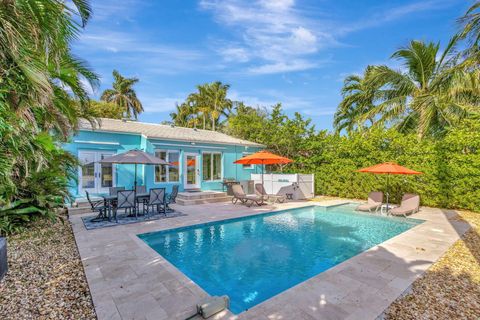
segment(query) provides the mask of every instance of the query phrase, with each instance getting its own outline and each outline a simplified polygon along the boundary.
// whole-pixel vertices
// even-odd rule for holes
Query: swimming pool
[[[318,206],[312,206],[233,219],[138,235],[141,239],[211,295],[229,295],[231,302],[230,310],[235,313],[239,313],[340,263],[419,224],[422,220],[386,217],[354,212],[355,204],[327,208]]]

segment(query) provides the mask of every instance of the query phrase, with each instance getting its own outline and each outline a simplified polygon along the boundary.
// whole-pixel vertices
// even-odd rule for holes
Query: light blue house
[[[133,188],[134,172],[134,165],[121,165],[101,164],[97,162],[106,157],[133,149],[143,150],[169,162],[171,166],[163,166],[139,165],[137,169],[137,185],[145,185],[148,189],[158,187],[166,187],[169,193],[173,185],[178,184],[181,191],[190,189],[213,190],[222,190],[222,182],[224,178],[232,178],[238,180],[249,180],[251,174],[261,172],[261,167],[253,165],[249,166],[235,165],[234,161],[244,156],[261,150],[263,146],[259,144],[235,138],[219,132],[132,121],[109,119],[102,118],[94,129],[89,122],[82,121],[78,132],[64,148],[77,156],[82,164],[78,169],[78,180],[73,182],[70,191],[75,197],[83,197],[86,191],[93,194],[107,194],[109,187],[118,186]]]

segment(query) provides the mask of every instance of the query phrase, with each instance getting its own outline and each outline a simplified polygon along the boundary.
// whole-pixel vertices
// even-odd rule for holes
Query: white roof
[[[236,145],[252,146],[263,147],[263,145],[245,140],[240,139],[215,131],[189,128],[158,124],[140,122],[136,121],[101,118],[98,121],[98,125],[93,127],[87,120],[81,120],[79,124],[79,130],[106,132],[131,133],[136,134],[142,134],[148,138],[190,142],[197,142]]]

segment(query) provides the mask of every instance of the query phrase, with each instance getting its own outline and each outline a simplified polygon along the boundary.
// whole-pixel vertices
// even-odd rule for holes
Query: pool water
[[[312,206],[246,217],[139,235],[141,239],[211,295],[229,295],[231,304],[230,310],[235,313],[239,313],[256,305],[285,290],[318,274],[358,254],[403,232],[422,222],[421,220],[377,216],[355,212],[353,203],[329,208]]]

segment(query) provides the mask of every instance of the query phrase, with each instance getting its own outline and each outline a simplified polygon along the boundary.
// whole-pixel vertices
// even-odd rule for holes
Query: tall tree
[[[74,57],[71,52],[71,41],[76,38],[89,19],[91,12],[88,0],[61,1],[57,0],[7,0],[0,3],[0,233],[15,231],[18,226],[33,219],[37,216],[51,216],[55,207],[62,206],[68,193],[68,178],[76,164],[74,157],[61,149],[58,142],[66,140],[77,126],[80,117],[89,117],[89,102],[88,95],[82,84],[86,79],[94,87],[98,79],[85,62]]]
[[[337,111],[334,116],[334,122],[333,124],[337,132],[345,130],[349,133],[358,128],[361,128],[365,125],[360,117],[371,109],[374,105],[376,89],[368,80],[372,67],[368,66],[364,72],[363,76],[357,75],[350,75],[345,80],[342,89],[342,100],[337,109]]]
[[[465,58],[466,58],[463,64],[468,67],[469,66],[477,66],[480,62],[480,1],[476,1],[467,11],[463,17],[458,20],[461,28],[457,35],[454,37],[455,43],[466,39],[466,49],[462,53]]]
[[[226,97],[230,86],[219,81],[217,81],[207,85],[207,101],[211,108],[210,113],[212,126],[212,130],[215,131],[216,129],[216,125],[221,115],[227,116],[232,107],[232,101]]]
[[[139,114],[144,111],[142,104],[138,98],[135,91],[132,87],[140,80],[136,78],[128,78],[124,77],[115,69],[112,74],[114,78],[113,87],[112,89],[107,89],[101,94],[101,99],[107,102],[113,103],[123,109],[126,117],[131,118],[133,114],[136,120]]]
[[[176,112],[171,113],[170,115],[174,123],[178,125],[186,125],[190,127],[197,126],[201,121],[203,130],[217,130],[219,125],[221,125],[221,119],[226,119],[231,110],[232,110],[233,102],[229,99],[227,97],[229,86],[218,81],[217,82],[201,84],[196,87],[197,91],[189,94],[185,102],[178,106]]]
[[[411,41],[409,45],[396,51],[391,57],[402,62],[404,70],[394,70],[387,66],[374,66],[369,72],[368,83],[375,91],[375,104],[360,116],[361,122],[373,118],[375,126],[389,124],[396,126],[400,131],[407,132],[415,131],[420,139],[427,135],[441,134],[445,129],[477,111],[480,94],[478,85],[479,77],[479,71],[456,67],[455,58],[449,59],[453,46],[449,44],[439,59],[439,44],[426,43],[419,41]]]

